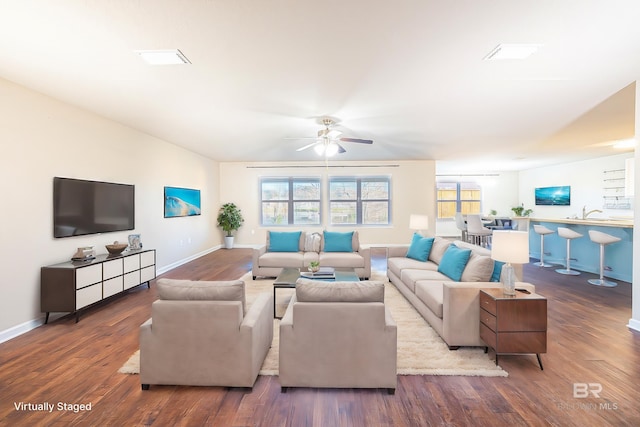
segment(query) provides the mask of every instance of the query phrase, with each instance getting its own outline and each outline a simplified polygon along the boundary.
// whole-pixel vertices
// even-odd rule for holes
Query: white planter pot
[[[234,237],[232,236],[225,236],[224,238],[225,244],[225,248],[228,249],[232,249],[234,244]]]

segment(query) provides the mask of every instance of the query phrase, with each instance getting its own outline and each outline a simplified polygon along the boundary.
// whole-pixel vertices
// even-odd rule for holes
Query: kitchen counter
[[[604,276],[611,278],[628,282],[632,282],[633,248],[633,220],[613,218],[609,219],[600,219],[596,217],[587,219],[551,218],[531,218],[529,228],[529,244],[531,258],[540,259],[540,235],[534,232],[533,225],[538,224],[543,225],[552,230],[556,231],[558,227],[567,227],[584,236],[571,240],[571,265],[572,269],[590,273],[599,274],[599,245],[591,241],[588,234],[589,230],[595,230],[621,238],[620,242],[605,246],[605,269]],[[566,261],[566,239],[560,237],[557,232],[544,236],[545,262],[555,265],[547,268],[554,269],[562,268]]]
[[[595,217],[584,219],[574,218],[531,218],[530,221],[535,222],[559,223],[564,224],[586,225],[593,226],[610,227],[633,228],[634,224],[633,219],[603,218],[598,218]]]

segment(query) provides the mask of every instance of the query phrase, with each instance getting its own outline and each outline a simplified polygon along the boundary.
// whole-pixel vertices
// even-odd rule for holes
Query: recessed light
[[[139,50],[135,51],[144,61],[151,65],[175,65],[192,64],[179,49],[170,49],[168,50]]]
[[[487,60],[514,59],[526,59],[538,50],[543,45],[539,44],[500,44],[482,59]]]

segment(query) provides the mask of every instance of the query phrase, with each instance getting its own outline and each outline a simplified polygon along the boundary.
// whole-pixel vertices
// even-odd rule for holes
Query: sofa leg
[[[141,384],[142,391],[143,390],[149,390],[150,386],[149,384]]]
[[[459,349],[461,347],[459,346],[448,346],[448,348],[450,351],[454,351]]]
[[[252,276],[253,280],[255,281],[257,277],[258,276]]]
[[[395,388],[389,388],[388,387],[387,392],[389,395],[394,395],[395,393]]]
[[[281,387],[281,393],[287,393],[288,390],[287,387]]]

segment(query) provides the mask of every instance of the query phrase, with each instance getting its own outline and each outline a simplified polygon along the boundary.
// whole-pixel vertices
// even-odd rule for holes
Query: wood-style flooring
[[[500,356],[500,364],[510,375],[506,378],[426,376],[399,376],[396,395],[388,395],[385,390],[329,389],[291,389],[285,394],[281,394],[277,376],[260,376],[252,391],[216,387],[153,386],[147,391],[141,390],[138,376],[120,374],[116,371],[138,347],[138,328],[150,315],[150,305],[156,298],[155,286],[135,288],[126,295],[86,310],[76,325],[73,317],[62,317],[0,345],[0,426],[407,426],[499,426],[503,425],[606,426],[640,426],[640,334],[625,327],[631,315],[631,285],[621,282],[617,288],[598,288],[585,282],[594,275],[561,276],[551,268],[542,269],[527,264],[523,279],[536,285],[537,292],[548,298],[548,353],[542,355],[544,370],[540,370],[534,355]],[[164,277],[200,280],[235,279],[251,269],[251,249],[222,249],[166,273]],[[15,408],[20,405],[41,405],[45,403],[54,405],[52,412]],[[73,412],[73,406],[60,411],[63,404],[91,404],[91,410]],[[385,269],[384,255],[374,254],[373,264],[376,269]],[[581,397],[590,391],[599,392],[598,396]]]

